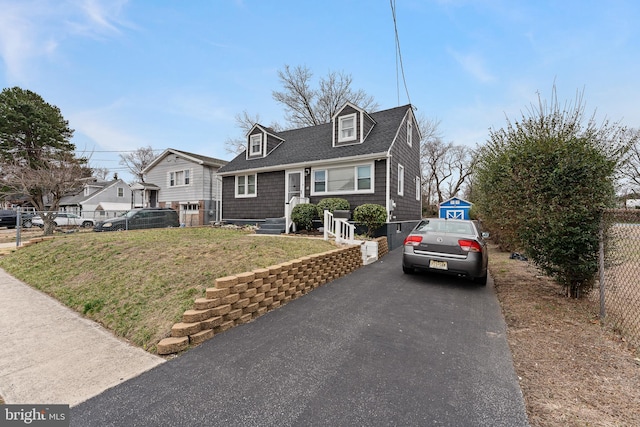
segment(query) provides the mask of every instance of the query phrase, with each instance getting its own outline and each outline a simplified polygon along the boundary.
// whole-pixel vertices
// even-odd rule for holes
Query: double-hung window
[[[250,175],[240,175],[236,176],[236,192],[235,196],[239,198],[246,197],[256,197],[257,193],[256,188],[256,174]]]
[[[122,187],[117,187],[117,197],[120,198],[124,197],[124,188]]]
[[[416,200],[421,200],[421,178],[418,176],[415,177],[416,191]]]
[[[259,155],[262,153],[262,134],[255,134],[250,136],[250,156]]]
[[[373,168],[373,164],[362,164],[358,165],[317,169],[313,169],[313,183],[312,194],[339,194],[362,193],[373,193],[373,178],[372,174]]]
[[[190,169],[181,170],[177,171],[169,172],[169,187],[181,186],[185,186],[190,185],[191,181],[190,173],[191,171]]]
[[[342,142],[351,141],[356,139],[356,114],[354,113],[339,118],[338,123],[338,142]]]
[[[404,193],[404,168],[403,166],[399,164],[398,167],[398,195],[402,196]]]
[[[411,148],[412,144],[413,126],[413,125],[412,121],[408,119],[407,124],[407,143]]]

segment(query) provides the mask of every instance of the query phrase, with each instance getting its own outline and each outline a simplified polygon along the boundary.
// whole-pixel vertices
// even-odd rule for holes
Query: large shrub
[[[324,198],[318,202],[317,207],[318,209],[318,213],[321,218],[324,214],[324,210],[329,210],[332,214],[336,210],[349,210],[350,206],[349,202],[345,199],[341,198]]]
[[[363,224],[367,227],[367,235],[371,237],[374,231],[383,225],[387,219],[387,212],[384,206],[376,204],[362,204],[364,205],[357,206],[354,211],[353,218],[356,222]]]
[[[291,219],[295,224],[298,229],[309,230],[313,230],[313,221],[317,216],[317,205],[309,203],[307,204],[299,204],[294,207],[292,211]]]
[[[529,109],[530,117],[523,116],[520,121],[508,122],[506,128],[490,131],[490,141],[479,150],[479,160],[475,173],[474,198],[475,206],[484,224],[505,249],[522,249],[534,263],[564,286],[568,296],[579,297],[592,287],[598,267],[598,230],[602,210],[613,205],[615,172],[626,146],[621,139],[625,131],[619,125],[604,123],[598,128],[592,119],[584,123],[581,100],[565,109],[560,109],[554,90],[551,104],[542,101]]]

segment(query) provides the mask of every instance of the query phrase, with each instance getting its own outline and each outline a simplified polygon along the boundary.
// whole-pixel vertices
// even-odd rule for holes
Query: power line
[[[400,104],[398,67],[399,62],[403,82],[407,98],[411,105],[411,102],[407,85],[404,70],[401,51],[400,46],[399,36],[397,26],[395,0],[390,0],[390,4],[391,8],[393,21],[394,25],[395,38],[396,52],[396,76],[397,82],[398,104]]]

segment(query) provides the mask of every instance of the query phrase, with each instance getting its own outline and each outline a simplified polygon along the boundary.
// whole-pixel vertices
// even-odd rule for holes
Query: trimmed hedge
[[[306,204],[299,204],[294,207],[292,211],[291,219],[296,225],[297,229],[312,230],[313,228],[313,220],[317,218],[318,214],[317,205],[310,203]]]
[[[355,221],[366,226],[368,230],[367,234],[370,238],[374,231],[383,225],[387,219],[387,212],[384,206],[376,204],[364,204],[355,208],[353,216]]]
[[[324,210],[329,210],[332,214],[336,210],[350,210],[350,206],[349,202],[345,199],[341,198],[324,198],[318,202],[317,206],[318,214],[322,218],[324,214]]]

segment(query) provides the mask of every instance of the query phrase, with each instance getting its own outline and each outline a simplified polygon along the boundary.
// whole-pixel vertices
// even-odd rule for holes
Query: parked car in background
[[[85,228],[94,226],[95,220],[88,218],[84,218],[72,213],[59,212],[54,219],[56,226],[63,227],[81,227]],[[32,218],[32,224],[42,228],[44,227],[44,222],[43,217],[37,216]]]
[[[174,209],[168,208],[141,208],[131,210],[122,216],[101,221],[95,224],[94,231],[98,232],[107,231],[118,231],[138,229],[156,228],[179,227],[180,225],[178,214]]]
[[[15,228],[17,225],[18,219],[16,210],[0,210],[0,227]],[[32,224],[33,214],[28,212],[21,212],[21,226],[25,228],[31,228]]]
[[[0,210],[0,226],[10,228],[15,228],[17,223],[17,215],[16,211],[10,210]]]
[[[478,221],[430,218],[421,221],[410,233],[404,241],[402,265],[403,272],[409,274],[417,270],[450,274],[469,278],[481,285],[486,285],[487,279],[488,252],[486,243],[484,239],[488,237],[488,233],[482,233]]]

